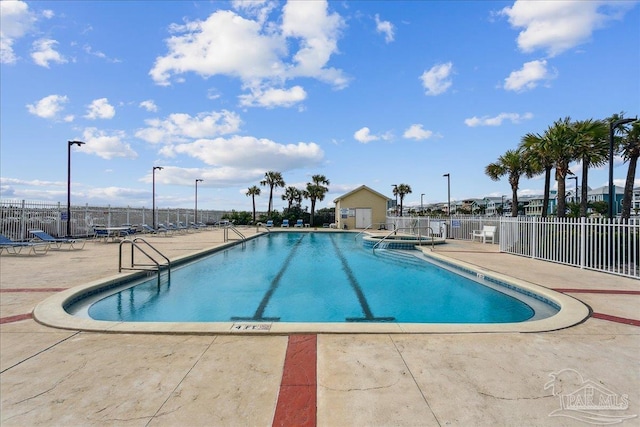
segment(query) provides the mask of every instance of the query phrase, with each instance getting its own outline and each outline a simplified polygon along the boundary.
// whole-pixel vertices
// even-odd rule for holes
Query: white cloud
[[[40,39],[33,42],[33,46],[31,56],[33,60],[37,65],[48,68],[50,62],[58,63],[59,64],[68,62],[60,53],[55,50],[55,46],[59,43],[55,40],[49,39]]]
[[[423,124],[412,124],[409,128],[404,131],[403,137],[407,139],[423,140],[431,138],[433,135],[433,131],[423,129]]]
[[[159,111],[157,106],[153,100],[144,100],[146,101],[142,101],[139,105],[140,108],[144,108],[146,110],[150,112],[155,112]]]
[[[192,139],[213,137],[238,132],[241,122],[240,117],[235,113],[225,110],[220,112],[200,113],[197,116],[193,117],[188,114],[180,113],[171,114],[166,120],[154,119],[145,121],[148,127],[138,130],[135,135],[137,137],[151,143],[160,143],[183,142]]]
[[[452,84],[450,77],[452,73],[453,64],[450,62],[447,63],[437,64],[427,71],[426,71],[420,76],[427,95],[438,95],[444,93]]]
[[[379,140],[380,136],[372,135],[370,129],[367,127],[363,127],[354,133],[354,137],[357,141],[362,143],[365,144],[375,140]]]
[[[24,36],[31,30],[36,19],[30,11],[27,3],[23,1],[0,1],[0,63],[9,64],[13,64],[18,60],[13,50],[13,46],[16,40]]]
[[[376,27],[376,31],[385,35],[385,42],[388,43],[394,41],[394,27],[392,23],[388,21],[381,21],[377,13],[375,16]]]
[[[517,39],[518,46],[523,52],[528,53],[541,49],[546,51],[549,56],[554,56],[574,47],[589,41],[594,30],[602,27],[613,19],[620,19],[625,11],[633,7],[635,2],[589,1],[529,1],[517,0],[512,7],[506,7],[498,13],[508,17],[509,22],[513,28],[522,28]]]
[[[63,104],[68,102],[67,96],[55,95],[50,95],[43,98],[33,104],[29,104],[26,106],[29,112],[32,114],[42,118],[53,119],[57,117],[58,113],[64,109]]]
[[[550,72],[547,68],[547,60],[535,60],[523,64],[522,70],[513,71],[505,80],[503,89],[518,92],[534,89],[542,81],[548,81],[553,79],[557,76],[555,72]]]
[[[465,124],[470,127],[485,126],[500,126],[504,120],[508,120],[515,124],[519,123],[525,120],[529,120],[533,118],[533,114],[529,112],[523,114],[513,113],[501,113],[494,117],[482,116],[484,117],[479,118],[475,116],[471,118],[465,119]]]
[[[87,113],[84,117],[91,120],[100,119],[112,119],[115,115],[115,108],[111,105],[109,103],[107,98],[101,98],[93,101],[88,107]]]
[[[268,139],[234,135],[228,138],[202,139],[190,143],[174,145],[163,150],[163,154],[185,154],[198,159],[209,165],[246,170],[263,170],[275,170],[284,171],[308,167],[316,167],[321,164],[324,154],[320,146],[312,142],[300,142],[296,144],[281,144]]]
[[[55,15],[54,11],[50,10],[43,10],[41,13],[44,18],[48,19],[52,19]]]
[[[104,159],[110,159],[120,157],[134,159],[138,157],[137,153],[133,150],[129,144],[123,141],[126,137],[125,133],[121,131],[116,131],[110,134],[92,127],[83,130],[83,140],[86,144],[81,146],[78,150],[83,152],[96,155]]]
[[[257,106],[269,108],[278,107],[290,107],[306,99],[307,95],[305,90],[300,86],[295,86],[289,89],[281,89],[269,88],[263,91],[259,89],[252,90],[252,94],[243,95],[239,96],[240,104],[242,106]]]
[[[171,26],[172,37],[166,40],[168,53],[157,58],[149,74],[158,85],[170,85],[172,81],[179,81],[185,73],[193,72],[205,78],[215,75],[225,75],[237,78],[241,81],[242,87],[252,93],[240,99],[247,105],[274,107],[280,100],[284,106],[290,106],[294,99],[299,99],[302,91],[289,89],[287,93],[282,92],[265,103],[257,99],[256,93],[276,94],[287,80],[299,77],[311,77],[328,83],[337,88],[344,88],[349,83],[342,71],[327,66],[329,59],[338,51],[337,42],[344,24],[340,15],[327,13],[327,1],[289,2],[283,7],[281,18],[266,22],[266,17],[273,7],[273,2],[233,2],[236,8],[251,15],[260,15],[258,19],[247,19],[232,11],[216,11],[204,21],[194,21],[181,25],[175,24]],[[289,46],[298,46],[297,52],[289,52]]]

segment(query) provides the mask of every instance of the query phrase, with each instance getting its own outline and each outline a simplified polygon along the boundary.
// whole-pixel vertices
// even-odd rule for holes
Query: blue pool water
[[[361,240],[348,233],[275,232],[248,241],[245,246],[239,245],[172,270],[170,283],[165,280],[159,286],[155,277],[102,298],[89,307],[88,314],[92,319],[109,321],[204,322],[224,321],[343,322],[472,323],[522,322],[533,317],[534,311],[530,306],[514,297],[417,258],[395,255],[396,251],[372,250],[363,247]]]

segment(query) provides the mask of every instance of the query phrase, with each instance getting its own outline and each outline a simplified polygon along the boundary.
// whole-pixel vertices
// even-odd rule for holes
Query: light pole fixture
[[[67,181],[67,219],[66,236],[71,238],[71,145],[78,145],[79,147],[85,143],[85,142],[73,140],[74,141],[68,141],[68,166],[67,170],[68,174]]]
[[[398,197],[397,192],[397,184],[392,184],[393,188],[394,186],[395,204],[394,208],[395,216],[398,216],[398,212],[397,197]]]
[[[574,175],[567,178],[575,180],[575,195],[574,200],[575,198],[575,203],[579,203],[578,198],[578,177]]]
[[[450,202],[450,174],[448,173],[446,174],[444,174],[443,177],[447,177],[447,187],[448,191],[447,192],[448,196],[447,201],[448,199],[448,208],[447,215],[450,216],[451,216]]]
[[[197,226],[198,220],[197,211],[198,195],[198,191],[197,193],[198,187],[198,182],[203,182],[203,179],[195,179],[195,205],[194,216],[195,220],[194,221]]]
[[[152,225],[154,230],[156,229],[156,225],[155,198],[155,174],[156,170],[161,170],[164,168],[159,166],[154,166],[152,170]]]
[[[609,200],[608,209],[609,219],[613,219],[614,215],[614,208],[616,196],[613,178],[614,152],[614,135],[616,127],[632,122],[637,120],[637,116],[636,118],[632,118],[620,119],[610,123],[610,131],[609,138],[610,136],[609,157]]]
[[[421,195],[420,208],[421,216],[423,213],[423,196],[426,194],[422,193]]]

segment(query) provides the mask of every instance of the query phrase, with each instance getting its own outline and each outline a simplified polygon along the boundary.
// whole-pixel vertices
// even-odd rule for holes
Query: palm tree
[[[553,125],[547,129],[546,135],[549,140],[549,148],[552,159],[553,158],[556,171],[556,179],[558,187],[557,196],[557,216],[563,219],[566,215],[566,177],[570,172],[569,165],[575,158],[575,137],[576,133],[571,124],[570,117],[555,121]]]
[[[638,159],[640,156],[640,121],[634,121],[629,129],[625,129],[626,133],[621,142],[620,147],[624,160],[629,162],[625,184],[621,217],[624,220],[628,220],[630,216],[636,170]]]
[[[269,171],[265,173],[265,178],[259,183],[263,186],[268,186],[270,190],[269,196],[268,211],[268,216],[270,216],[273,206],[273,193],[274,187],[284,187],[285,185],[281,172]]]
[[[525,161],[529,166],[531,174],[530,178],[544,172],[544,189],[542,213],[541,215],[543,218],[547,216],[549,204],[550,185],[551,177],[551,170],[553,169],[554,163],[549,150],[549,141],[546,134],[542,136],[538,134],[528,133],[522,138],[520,147],[525,157]]]
[[[394,186],[393,192],[394,196],[398,196],[400,200],[400,216],[403,216],[403,200],[405,195],[408,194],[412,193],[412,190],[410,186],[406,184],[401,184]]]
[[[295,203],[298,207],[302,200],[303,196],[303,192],[300,190],[292,186],[288,186],[285,190],[284,194],[281,196],[283,200],[288,201],[288,210],[291,210],[292,206]]]
[[[254,186],[248,188],[247,193],[246,191],[246,196],[250,196],[252,197],[253,207],[253,221],[255,224],[256,220],[256,213],[255,196],[260,196],[261,192],[260,188],[254,185]]]
[[[485,170],[485,174],[489,176],[492,180],[497,181],[503,176],[507,175],[512,191],[512,217],[518,217],[518,198],[517,193],[519,186],[520,177],[529,170],[525,157],[522,151],[518,150],[508,150],[496,160],[497,161],[486,166]]]
[[[582,183],[579,215],[586,218],[588,203],[588,171],[591,166],[601,166],[605,164],[608,158],[609,141],[608,140],[608,125],[604,121],[588,119],[590,120],[577,121],[572,124],[575,134],[574,146],[576,159],[581,160],[582,164]]]
[[[311,203],[310,218],[310,223],[313,227],[314,221],[314,217],[315,207],[316,201],[320,201],[324,200],[325,195],[329,190],[328,186],[330,183],[328,179],[323,175],[312,175],[312,182],[308,183],[306,188],[303,192],[303,196],[309,199]]]

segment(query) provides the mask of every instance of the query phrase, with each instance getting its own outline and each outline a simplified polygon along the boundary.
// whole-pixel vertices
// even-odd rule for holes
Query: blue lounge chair
[[[267,220],[266,224],[264,225],[267,227],[273,227],[273,220]]]
[[[289,227],[289,220],[287,219],[283,219],[283,221],[281,227]]]
[[[28,250],[27,254],[31,255],[32,254],[46,254],[50,248],[50,243],[21,242],[17,242],[10,239],[5,236],[0,234],[0,255],[4,250],[9,254],[17,255],[21,254],[23,248]]]
[[[50,235],[44,231],[37,229],[29,230],[29,233],[36,237],[31,242],[38,242],[40,241],[49,243],[56,249],[62,249],[63,247],[70,250],[79,249],[77,250],[83,249],[86,242],[87,241],[83,239],[63,238],[56,238]]]
[[[304,223],[303,225],[303,221],[302,219],[298,219],[296,222],[295,227],[303,227]]]
[[[168,230],[165,228],[161,228],[155,229],[147,224],[142,224],[142,227],[143,233],[154,234],[164,234],[166,237],[168,234]]]

